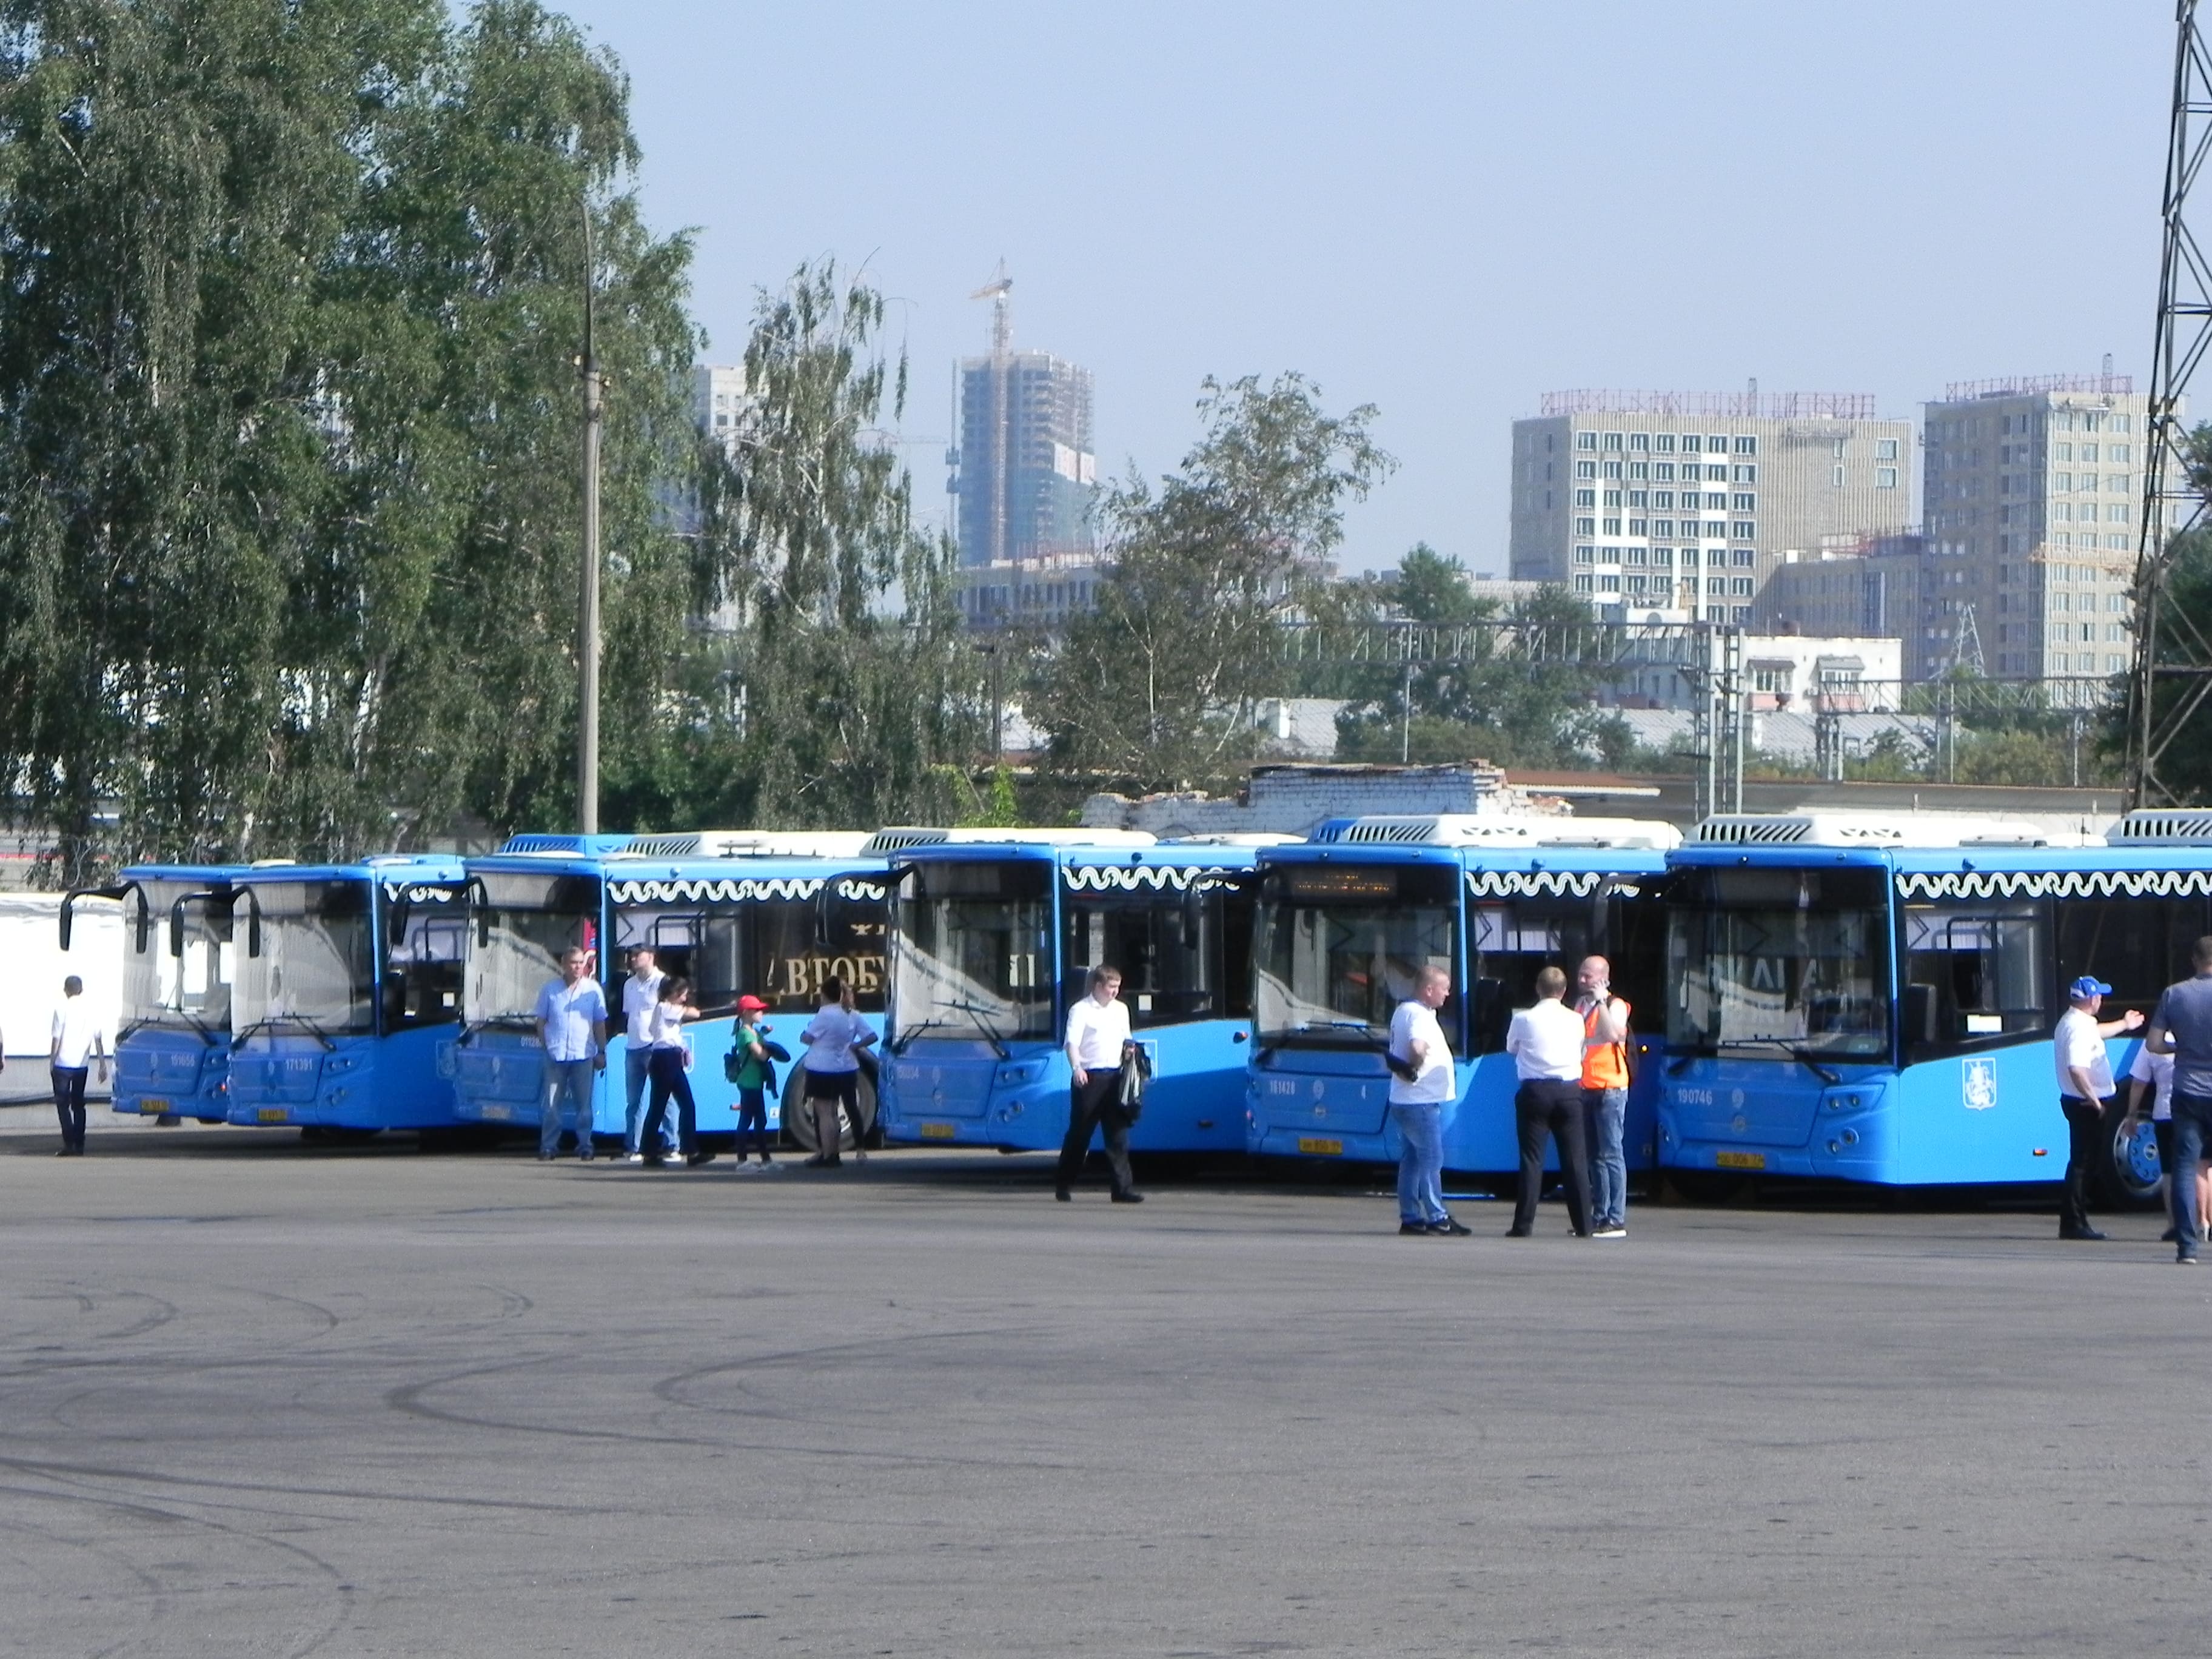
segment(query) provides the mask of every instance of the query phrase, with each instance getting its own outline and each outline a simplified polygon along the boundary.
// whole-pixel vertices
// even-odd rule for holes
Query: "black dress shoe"
[[[1425,1231],[1433,1235],[1452,1237],[1470,1237],[1472,1230],[1453,1218],[1448,1217],[1443,1220],[1428,1224]]]
[[[1526,1238],[1531,1237],[1531,1229],[1515,1226],[1510,1228],[1505,1237],[1511,1238]]]
[[[690,1167],[696,1167],[711,1162],[715,1155],[711,1152],[702,1151],[696,1151],[685,1156],[685,1164]]]
[[[643,1168],[659,1168],[665,1167],[667,1161],[665,1157],[659,1155],[647,1155],[642,1158]]]
[[[1413,1236],[1425,1237],[1429,1235],[1431,1230],[1426,1224],[1415,1222],[1402,1222],[1398,1231],[1401,1236]]]
[[[2107,1234],[2087,1225],[2077,1227],[2062,1227],[2059,1237],[2063,1241],[2102,1242],[2107,1240]]]
[[[1072,1194],[1066,1187],[1056,1188],[1054,1194],[1056,1201],[1066,1203],[1072,1202]]]
[[[1110,1201],[1115,1203],[1129,1204],[1140,1203],[1144,1201],[1144,1194],[1133,1190],[1112,1193]]]

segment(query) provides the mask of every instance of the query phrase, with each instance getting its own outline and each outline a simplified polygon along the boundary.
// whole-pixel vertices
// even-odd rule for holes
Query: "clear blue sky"
[[[1582,386],[1866,391],[1903,416],[1954,380],[2095,369],[2106,351],[2142,386],[2150,349],[2172,25],[2164,0],[1854,0],[1854,3],[735,3],[731,0],[574,0],[565,7],[630,73],[647,212],[659,227],[698,228],[695,308],[720,361],[739,353],[755,292],[820,254],[867,264],[896,306],[916,374],[905,427],[922,501],[940,510],[951,360],[983,344],[986,307],[966,301],[1003,254],[1015,281],[1015,338],[1093,369],[1102,467],[1162,471],[1188,447],[1200,379],[1304,370],[1337,409],[1371,401],[1400,472],[1351,519],[1347,567],[1389,565],[1416,539],[1504,574],[1509,423],[1550,389]]]

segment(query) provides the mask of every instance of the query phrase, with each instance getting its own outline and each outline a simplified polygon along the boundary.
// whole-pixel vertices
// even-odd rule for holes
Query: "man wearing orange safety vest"
[[[1592,1233],[1597,1238],[1625,1238],[1626,1166],[1624,1146],[1625,1116],[1629,1082],[1628,1057],[1630,1003],[1610,994],[1608,960],[1595,954],[1583,960],[1579,968],[1577,1011],[1583,1018],[1585,1036],[1582,1090],[1590,1174]]]

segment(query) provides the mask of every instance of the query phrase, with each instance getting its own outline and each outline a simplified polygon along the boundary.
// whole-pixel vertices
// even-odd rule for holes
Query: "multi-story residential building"
[[[1510,573],[1515,579],[1563,583],[1604,605],[1675,612],[1705,621],[1749,625],[1760,588],[1789,552],[1819,546],[1824,536],[1911,523],[1911,422],[1875,418],[1872,397],[1860,394],[1769,394],[1753,392],[1741,394],[1577,392],[1547,394],[1539,416],[1514,422]]]
[[[1932,551],[1930,539],[1917,528],[1875,535],[1829,537],[1815,550],[1789,554],[1771,574],[1756,607],[1756,623],[1771,632],[1819,637],[1881,636],[1901,642],[1901,673],[1909,681],[1929,678],[1945,672],[1972,644],[1956,580],[1961,562]]]
[[[1923,618],[1923,629],[1962,629],[1969,606],[1990,672],[2010,679],[2110,675],[2125,670],[2130,655],[2131,580],[2142,526],[2147,398],[2133,392],[2130,377],[2107,374],[1954,384],[1925,408],[1923,497],[1930,569],[1952,604],[1950,617]]]
[[[726,447],[733,441],[735,430],[740,426],[747,399],[745,371],[742,365],[696,364],[693,368],[691,404],[694,421],[702,433],[721,439]]]

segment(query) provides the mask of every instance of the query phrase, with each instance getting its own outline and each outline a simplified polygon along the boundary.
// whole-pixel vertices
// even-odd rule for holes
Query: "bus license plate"
[[[511,1121],[513,1116],[512,1109],[507,1106],[496,1104],[488,1104],[482,1109],[481,1115],[487,1121]]]
[[[1344,1151],[1343,1142],[1339,1139],[1301,1138],[1297,1143],[1299,1153],[1313,1155],[1341,1156]]]
[[[1723,1151],[1716,1154],[1716,1164],[1717,1168],[1754,1170],[1763,1170],[1766,1165],[1765,1157],[1762,1153]]]
[[[256,1115],[258,1122],[267,1124],[281,1124],[288,1121],[288,1113],[284,1109],[258,1109]]]
[[[143,1097],[139,1109],[141,1114],[160,1115],[171,1114],[175,1109],[168,1099],[156,1097]]]
[[[956,1138],[956,1127],[950,1123],[925,1122],[920,1126],[921,1137],[926,1139],[949,1140]]]

